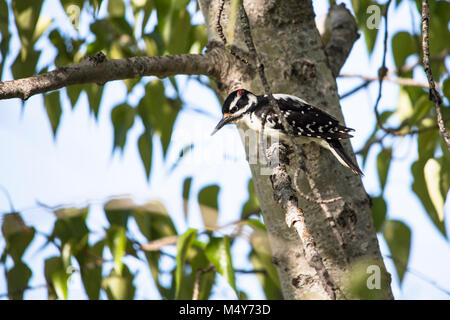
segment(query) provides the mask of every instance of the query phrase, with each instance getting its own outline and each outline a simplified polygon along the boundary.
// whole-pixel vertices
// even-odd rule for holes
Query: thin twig
[[[388,30],[388,10],[392,0],[389,0],[386,5],[384,16],[385,24],[383,47],[383,53],[382,64],[378,72],[379,89],[376,101],[374,107],[375,114],[376,116],[377,124],[383,131],[394,134],[392,130],[388,128],[385,128],[381,120],[381,117],[378,109],[379,103],[381,99],[382,93],[382,87],[384,78],[387,72],[386,63],[387,48]]]
[[[11,212],[15,212],[15,207],[14,207],[12,199],[8,191],[5,186],[0,185],[0,190],[3,191],[3,192],[9,203],[10,209]]]
[[[423,62],[425,73],[426,73],[430,89],[429,90],[429,98],[435,105],[438,128],[447,146],[448,150],[450,150],[450,138],[444,123],[440,106],[442,102],[442,98],[436,89],[436,84],[435,84],[430,64],[429,39],[429,22],[430,18],[429,5],[427,0],[422,0],[422,38],[423,58]]]
[[[247,65],[249,65],[249,61],[235,50],[233,45],[229,45],[227,44],[227,40],[223,32],[223,29],[221,25],[221,18],[224,7],[225,0],[220,0],[217,14],[216,23],[216,29],[218,34],[224,45],[229,51],[232,55],[242,62]]]
[[[200,291],[200,284],[201,276],[206,273],[210,272],[216,269],[217,268],[213,265],[210,265],[210,266],[204,269],[198,269],[196,272],[195,282],[194,284],[193,295],[192,300],[198,300],[199,295]]]
[[[407,273],[409,273],[426,282],[437,289],[450,296],[450,290],[446,289],[439,285],[439,283],[438,283],[421,272],[415,270],[408,267],[407,266],[404,261],[390,255],[385,255],[385,257],[390,259],[395,262],[401,264],[405,267]]]

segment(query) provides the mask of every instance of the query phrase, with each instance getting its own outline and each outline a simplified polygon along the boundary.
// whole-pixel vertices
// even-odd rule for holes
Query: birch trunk
[[[331,153],[312,144],[301,147],[306,156],[303,160],[307,170],[300,173],[297,182],[302,192],[316,199],[326,199],[338,197],[343,199],[327,204],[316,204],[298,196],[298,205],[304,212],[304,226],[312,237],[328,274],[335,287],[336,299],[372,298],[381,299],[392,299],[390,276],[385,269],[371,215],[371,200],[365,191],[360,178],[338,163]],[[247,0],[244,5],[249,18],[254,42],[259,56],[264,64],[266,76],[274,93],[284,93],[298,96],[331,114],[344,123],[338,97],[335,78],[357,36],[355,30],[345,30],[348,25],[335,23],[334,27],[345,32],[339,36],[327,35],[329,45],[325,47],[315,23],[311,0],[285,0],[281,1],[267,0]],[[260,164],[251,164],[253,180],[270,240],[273,262],[278,270],[284,299],[330,299],[330,295],[324,287],[316,271],[305,258],[302,242],[294,229],[287,226],[285,219],[286,213],[275,199],[270,177],[261,173]],[[223,97],[236,88],[245,88],[257,94],[263,93],[261,82],[256,72],[225,52],[217,87]],[[218,0],[201,0],[200,5],[204,15],[210,41],[219,41],[216,31]],[[233,45],[246,51],[238,18],[235,25]],[[226,1],[221,20],[226,36],[230,13],[230,1]],[[292,182],[299,162],[292,160],[287,167]],[[344,147],[353,155],[350,144],[344,141]]]

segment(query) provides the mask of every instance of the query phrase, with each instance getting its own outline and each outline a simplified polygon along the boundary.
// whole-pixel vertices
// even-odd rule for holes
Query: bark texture
[[[360,178],[338,163],[331,154],[311,143],[301,148],[306,156],[302,159],[305,169],[298,176],[297,184],[303,192],[318,200],[341,197],[337,202],[317,204],[298,197],[298,209],[303,209],[302,222],[312,239],[335,290],[337,299],[359,298],[356,287],[365,286],[368,275],[363,276],[369,265],[377,265],[381,271],[381,288],[373,291],[373,298],[391,299],[390,278],[384,267],[371,215],[371,202],[363,187]],[[335,78],[344,62],[352,44],[358,36],[354,24],[330,23],[328,28],[331,32],[324,45],[315,24],[311,1],[283,0],[254,0],[244,2],[251,26],[253,39],[273,93],[284,93],[298,96],[331,114],[344,123],[339,104]],[[279,273],[284,299],[328,299],[333,298],[323,285],[323,277],[308,263],[298,234],[286,224],[286,204],[281,203],[279,199],[289,199],[289,195],[278,194],[275,200],[271,180],[268,175],[261,175],[261,166],[252,163],[251,169],[256,190],[269,236],[274,263]],[[263,92],[260,80],[255,71],[229,54],[224,54],[221,73],[217,83],[223,97],[236,88],[245,88],[257,94]],[[216,33],[217,12],[219,0],[204,0],[199,2],[204,14],[210,41],[220,41]],[[235,26],[234,41],[233,45],[245,51],[241,27],[238,20]],[[231,10],[227,0],[222,17],[222,25],[226,31]],[[294,177],[299,166],[296,160],[285,167],[290,177]],[[350,145],[347,141],[343,146],[350,152]]]
[[[0,99],[19,98],[25,100],[33,95],[59,89],[70,85],[88,83],[95,83],[102,85],[109,81],[133,78],[139,78],[145,76],[155,76],[162,78],[178,74],[199,75],[207,75],[213,78],[220,76],[219,66],[222,59],[218,50],[213,49],[208,51],[208,54],[188,54],[150,57],[135,57],[124,59],[113,59],[109,60],[101,53],[85,58],[81,63],[59,67],[53,71],[22,79],[0,82]]]

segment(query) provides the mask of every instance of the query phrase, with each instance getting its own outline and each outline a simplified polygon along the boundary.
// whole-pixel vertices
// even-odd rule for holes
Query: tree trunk
[[[304,228],[310,235],[322,261],[327,279],[333,292],[328,289],[318,271],[305,256],[304,248],[297,232],[286,224],[286,209],[274,198],[273,179],[264,173],[260,164],[250,164],[253,180],[269,236],[274,263],[278,270],[284,299],[334,299],[365,298],[392,299],[390,280],[382,259],[371,214],[371,200],[365,191],[360,178],[338,163],[329,151],[320,148],[313,143],[301,148],[306,156],[302,159],[306,169],[299,172],[297,183],[302,192],[315,199],[342,198],[329,203],[312,202],[298,196],[298,207],[304,211]],[[343,123],[343,119],[338,97],[335,78],[357,36],[355,30],[347,30],[349,35],[331,37],[325,49],[314,19],[314,14],[311,1],[285,0],[281,1],[265,0],[253,0],[244,2],[257,52],[265,68],[265,73],[273,93],[283,93],[296,95],[336,117]],[[262,84],[257,72],[225,52],[220,78],[216,85],[223,97],[236,88],[245,88],[256,94],[263,94]],[[219,0],[201,0],[200,5],[204,15],[210,41],[220,42],[216,29]],[[236,22],[233,45],[246,52],[239,18]],[[226,1],[221,20],[226,34],[230,12],[230,1]],[[286,167],[292,182],[299,166],[298,161],[292,159]],[[344,146],[352,155],[350,143],[344,141]],[[334,24],[334,28],[345,30],[346,26]],[[355,38],[346,39],[350,34]]]

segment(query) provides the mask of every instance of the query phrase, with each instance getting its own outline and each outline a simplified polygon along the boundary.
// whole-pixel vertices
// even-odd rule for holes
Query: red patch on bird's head
[[[244,90],[243,89],[239,89],[237,92],[239,96],[242,96],[244,94]]]

